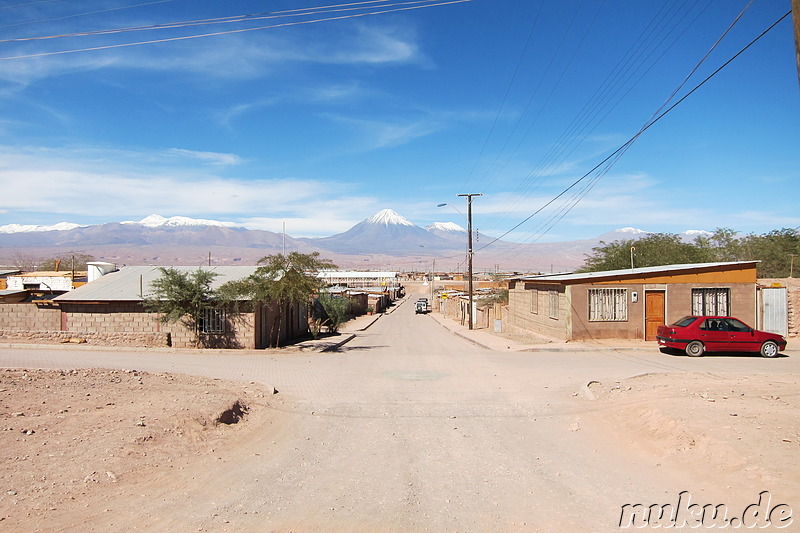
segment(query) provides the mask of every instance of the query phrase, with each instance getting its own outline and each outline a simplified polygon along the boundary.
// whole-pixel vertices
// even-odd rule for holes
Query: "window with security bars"
[[[698,288],[692,290],[692,314],[696,316],[728,316],[730,313],[730,288]]]
[[[538,289],[534,289],[530,291],[530,312],[533,314],[538,314]]]
[[[225,313],[223,309],[206,308],[204,311],[200,321],[200,332],[208,334],[217,333],[224,333],[225,329]]]
[[[628,321],[628,300],[627,289],[621,288],[602,288],[600,289],[589,289],[588,299],[589,305],[589,321],[599,322],[622,321]]]
[[[557,291],[549,291],[549,318],[558,319],[559,305],[559,297]]]

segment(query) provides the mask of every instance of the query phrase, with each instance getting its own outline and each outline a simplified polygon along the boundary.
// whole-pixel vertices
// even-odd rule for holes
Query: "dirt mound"
[[[116,483],[121,485],[173,469],[180,469],[185,458],[207,455],[241,431],[246,414],[264,407],[268,394],[259,387],[181,375],[139,372],[134,370],[0,370],[0,461],[4,465],[0,474],[0,520],[5,525],[19,525],[26,528],[47,522],[47,514],[67,506],[79,508]]]
[[[792,374],[719,376],[703,374],[648,374],[623,381],[591,387],[598,400],[591,405],[598,407],[597,427],[604,429],[610,441],[638,457],[644,463],[651,463],[671,474],[683,473],[707,476],[712,473],[720,487],[739,488],[738,493],[751,493],[752,487],[765,488],[795,501],[800,495],[800,468],[786,461],[800,450],[800,376]]]

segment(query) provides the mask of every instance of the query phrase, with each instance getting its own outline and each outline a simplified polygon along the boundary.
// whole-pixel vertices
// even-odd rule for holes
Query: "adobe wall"
[[[509,298],[508,311],[504,318],[503,328],[505,332],[522,336],[532,336],[541,335],[555,340],[566,341],[570,338],[572,327],[570,306],[566,292],[563,287],[558,289],[558,312],[556,318],[551,318],[549,313],[551,287],[539,287],[531,286],[527,289],[519,288],[509,289]],[[536,296],[532,295],[535,290]]]
[[[692,314],[692,288],[730,288],[730,315],[736,317],[755,328],[757,307],[755,284],[747,283],[705,283],[701,284],[677,284],[669,286],[666,305],[666,322],[670,324],[681,318]]]
[[[620,285],[588,284],[569,286],[570,302],[573,325],[572,340],[615,339],[634,339],[643,340],[645,336],[645,304],[644,285],[640,284]],[[603,288],[627,289],[627,321],[589,321],[589,289],[600,289]],[[632,292],[638,292],[637,302],[632,302]]]
[[[692,288],[730,288],[730,313],[751,325],[756,323],[756,285],[749,283],[705,283],[643,284],[638,283],[618,284],[582,284],[559,288],[559,308],[557,318],[549,317],[549,292],[555,285],[537,285],[531,282],[519,282],[509,292],[509,307],[503,326],[505,331],[519,335],[541,335],[562,341],[600,339],[645,339],[645,290],[664,290],[666,296],[665,307],[666,323],[671,323],[684,316],[692,315]],[[628,319],[624,321],[589,321],[588,290],[601,287],[628,288]],[[638,302],[632,302],[630,294],[635,290],[638,294]]]
[[[614,288],[628,288],[628,321],[602,321],[590,322],[588,318],[589,308],[588,300],[589,288],[603,288],[607,284],[598,284],[572,285],[570,289],[573,318],[573,340],[604,339],[645,339],[645,290],[663,290],[665,294],[665,323],[670,324],[685,316],[692,314],[692,289],[701,288],[725,288],[730,290],[730,314],[751,325],[755,325],[756,301],[755,285],[748,283],[676,283],[672,284],[615,284]],[[632,302],[632,292],[638,292],[638,302]]]
[[[60,310],[56,305],[50,304],[18,303],[0,304],[0,330],[5,331],[24,331],[28,330],[39,331],[57,331],[61,329],[60,324]]]
[[[98,304],[83,304],[62,302],[65,317],[62,320],[63,329],[72,332],[76,335],[80,333],[115,334],[122,332],[134,335],[144,334],[155,335],[164,340],[164,346],[168,345],[177,348],[195,348],[193,333],[180,323],[161,323],[156,314],[147,312],[139,302],[121,302]],[[209,334],[201,335],[201,347],[216,348],[240,348],[251,349],[255,348],[252,313],[243,313],[240,317],[228,318],[225,329],[227,334]]]
[[[48,344],[73,342],[79,339],[93,345],[117,347],[166,347],[168,339],[166,334],[101,333],[56,331],[22,331],[0,330],[0,341],[6,342]]]
[[[61,307],[40,305],[30,303],[0,304],[0,339],[6,342],[25,342],[56,343],[71,339],[85,339],[88,343],[107,346],[194,348],[193,334],[179,323],[162,324],[157,319],[157,315],[145,311],[141,304],[136,302],[125,302],[102,304],[86,304],[61,302]],[[255,349],[255,332],[252,313],[244,313],[226,322],[226,334],[201,336],[202,346],[214,348],[238,348]]]

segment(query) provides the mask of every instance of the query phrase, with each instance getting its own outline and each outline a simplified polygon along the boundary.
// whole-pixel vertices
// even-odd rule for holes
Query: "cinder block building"
[[[53,299],[58,308],[58,331],[73,336],[87,336],[103,343],[153,346],[193,347],[193,334],[179,323],[161,324],[157,315],[147,310],[142,303],[150,291],[150,284],[161,276],[160,268],[152,266],[128,266],[116,271],[110,272],[87,284]],[[277,309],[273,306],[253,304],[243,312],[233,313],[224,308],[208,309],[200,324],[201,345],[205,347],[258,349],[279,343],[308,332],[306,306],[286,306],[279,328],[274,327]],[[245,278],[255,272],[256,266],[213,266],[209,267],[171,267],[188,272],[201,268],[217,273],[211,288],[216,288],[227,281]]]
[[[563,341],[602,339],[630,339],[655,340],[657,327],[661,324],[669,324],[686,315],[733,315],[754,326],[758,326],[756,270],[757,261],[673,265],[597,272],[556,274],[517,277],[509,280],[509,309],[504,321],[505,332],[540,335]]]

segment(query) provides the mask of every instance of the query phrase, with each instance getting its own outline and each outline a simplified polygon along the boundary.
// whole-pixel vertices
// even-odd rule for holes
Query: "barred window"
[[[533,314],[538,314],[538,289],[534,289],[530,291],[530,312]]]
[[[589,289],[589,321],[597,322],[610,321],[621,321],[623,322],[628,320],[628,304],[627,289],[621,288],[603,288],[601,289]]]
[[[730,314],[730,308],[729,304],[730,298],[730,288],[700,288],[698,289],[692,289],[692,314],[696,316],[726,316]]]
[[[205,334],[218,333],[225,333],[225,313],[224,309],[205,308],[200,321],[200,332]]]
[[[554,319],[558,319],[559,307],[559,296],[557,291],[551,290],[549,293],[549,317]]]

